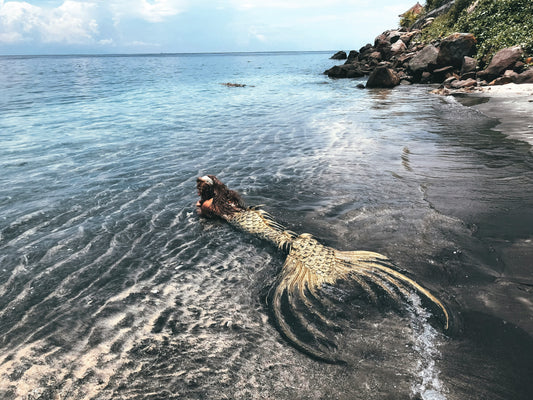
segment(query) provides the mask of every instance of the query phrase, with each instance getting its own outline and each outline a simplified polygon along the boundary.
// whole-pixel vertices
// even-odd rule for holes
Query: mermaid
[[[325,288],[332,287],[341,281],[355,283],[374,301],[378,301],[378,294],[383,294],[396,302],[408,301],[413,291],[419,294],[443,314],[444,329],[448,329],[449,315],[445,306],[429,291],[412,279],[397,270],[388,258],[378,253],[366,251],[340,251],[321,244],[310,234],[296,234],[274,221],[268,213],[256,207],[247,207],[238,193],[230,189],[212,174],[197,178],[197,188],[200,199],[196,204],[198,214],[208,218],[219,218],[244,231],[269,241],[288,254],[284,264],[269,297],[269,303],[276,325],[283,336],[298,349],[312,357],[323,361],[335,363],[343,361],[330,355],[325,348],[335,347],[317,326],[334,329],[339,328],[324,314],[322,305],[331,303],[330,299],[323,293]],[[311,321],[302,317],[302,309],[312,316]],[[312,337],[315,341],[305,340],[303,336]]]

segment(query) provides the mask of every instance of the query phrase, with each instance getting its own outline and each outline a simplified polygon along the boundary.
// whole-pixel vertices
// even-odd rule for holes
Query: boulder
[[[518,75],[518,76],[516,79],[516,83],[520,84],[523,83],[533,83],[533,69],[529,69]]]
[[[385,66],[379,66],[371,73],[368,79],[366,86],[368,88],[391,88],[400,84],[400,80],[396,73],[392,69]]]
[[[359,49],[359,53],[363,54],[373,49],[373,46],[369,43]]]
[[[390,50],[393,56],[394,55],[401,54],[407,50],[407,46],[405,44],[402,40],[398,40],[392,44]]]
[[[384,33],[377,36],[374,41],[374,47],[379,47],[377,46],[381,44],[384,43],[390,44],[390,43],[387,39],[387,35]]]
[[[348,55],[346,63],[353,63],[357,61],[358,61],[359,56],[359,52],[355,50],[351,50]]]
[[[380,41],[375,47],[376,51],[380,52],[382,59],[387,60],[389,60],[392,55],[391,46],[390,42],[386,41]]]
[[[434,69],[436,64],[437,56],[438,58],[439,51],[436,47],[430,44],[426,46],[411,59],[409,63],[409,68],[413,73],[418,75],[422,74],[422,72]]]
[[[334,55],[330,57],[330,59],[339,60],[343,60],[347,59],[347,55],[345,51],[338,51],[338,52],[334,54]]]
[[[514,47],[506,48],[501,50],[496,53],[485,70],[480,72],[478,75],[483,78],[488,80],[493,79],[501,75],[504,71],[508,69],[512,69],[515,63],[522,57],[523,51],[519,45]]]
[[[450,85],[451,88],[458,89],[467,88],[477,86],[478,82],[474,79],[471,78],[464,80],[453,80]]]
[[[474,58],[468,56],[464,56],[462,64],[460,73],[463,75],[468,73],[475,72],[477,67],[477,60]]]
[[[402,32],[395,30],[391,31],[389,31],[386,36],[386,41],[387,39],[389,43],[393,44],[398,41],[401,37],[402,36]]]
[[[343,64],[345,65],[335,66],[325,71],[324,74],[328,75],[328,77],[333,78],[354,78],[361,77],[365,75],[359,68],[357,65],[351,64]]]
[[[438,66],[452,66],[457,68],[461,68],[465,56],[473,56],[476,52],[476,40],[473,34],[467,33],[455,33],[445,38],[440,44],[438,56],[436,62]]]
[[[511,82],[516,82],[516,81],[518,78],[519,74],[513,70],[506,70],[503,75],[503,78],[509,78],[513,81]]]

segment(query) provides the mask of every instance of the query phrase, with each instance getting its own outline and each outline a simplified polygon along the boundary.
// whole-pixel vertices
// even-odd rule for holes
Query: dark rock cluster
[[[331,78],[356,78],[368,75],[367,88],[389,88],[401,84],[426,83],[440,84],[444,87],[456,89],[487,85],[493,85],[509,83],[533,83],[533,71],[522,61],[523,51],[519,46],[503,49],[496,53],[486,69],[480,70],[474,57],[476,53],[476,38],[471,33],[456,33],[436,42],[425,44],[419,42],[420,30],[414,29],[409,31],[405,30],[389,30],[376,37],[374,44],[367,44],[357,51],[351,50],[347,56],[345,52],[337,52],[332,59],[346,59],[344,64],[335,66],[323,72]]]

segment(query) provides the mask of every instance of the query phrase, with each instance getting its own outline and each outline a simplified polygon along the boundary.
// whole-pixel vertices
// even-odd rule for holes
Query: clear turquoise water
[[[533,314],[532,278],[533,174],[530,146],[494,130],[495,122],[452,99],[432,96],[424,86],[366,91],[355,88],[362,80],[330,80],[320,73],[333,64],[325,52],[140,56],[0,57],[0,394],[5,398],[86,398],[337,399],[527,399],[531,389]],[[362,249],[383,252],[445,300],[455,315],[454,331],[447,334],[418,315],[364,310],[348,319],[348,327],[336,340],[348,366],[326,365],[308,358],[283,340],[271,322],[263,298],[284,260],[283,254],[223,224],[199,219],[194,212],[196,176],[212,173],[243,194],[249,205],[262,204],[277,220],[297,232],[310,232],[327,244],[343,250]],[[247,84],[243,87],[224,87],[225,82]]]

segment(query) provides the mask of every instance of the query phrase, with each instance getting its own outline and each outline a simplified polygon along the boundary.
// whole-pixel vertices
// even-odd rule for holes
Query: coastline
[[[495,128],[509,137],[526,142],[533,146],[533,84],[530,83],[520,84],[509,83],[504,85],[494,86],[488,86],[465,89],[451,90],[445,94],[452,95],[461,103],[472,107],[491,118],[497,119],[499,123]],[[481,101],[471,104],[471,99],[478,99]]]

